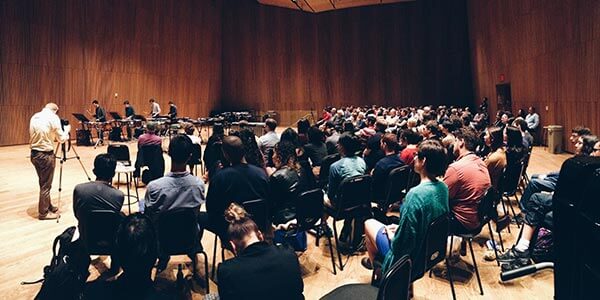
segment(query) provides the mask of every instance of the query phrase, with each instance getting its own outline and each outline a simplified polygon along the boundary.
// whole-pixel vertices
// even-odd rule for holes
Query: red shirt
[[[456,219],[462,223],[468,229],[476,229],[479,225],[479,220],[477,210],[478,202],[484,195],[486,191],[491,185],[490,178],[486,164],[478,156],[473,153],[468,153],[460,158],[449,166],[444,177],[444,181],[447,185],[449,190],[450,207]]]
[[[404,149],[403,149],[400,154],[400,159],[406,164],[412,164],[416,153],[418,149],[416,148],[408,147]]]
[[[139,147],[150,145],[161,145],[162,141],[160,137],[153,133],[146,133],[141,135],[138,139],[138,147]]]

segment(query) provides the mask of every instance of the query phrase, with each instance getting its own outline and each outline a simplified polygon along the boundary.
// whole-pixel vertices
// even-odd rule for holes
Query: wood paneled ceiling
[[[327,11],[336,10],[354,7],[386,4],[404,2],[412,2],[417,0],[258,0],[258,2],[265,5],[269,5],[293,9],[306,12],[317,13]]]

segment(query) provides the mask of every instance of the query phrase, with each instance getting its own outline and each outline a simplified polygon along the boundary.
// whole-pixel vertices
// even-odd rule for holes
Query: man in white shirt
[[[30,139],[31,161],[35,168],[38,176],[40,189],[38,211],[40,220],[56,219],[58,216],[58,207],[51,205],[50,192],[54,175],[55,163],[54,142],[57,141],[63,143],[69,139],[69,124],[62,128],[60,119],[56,114],[58,110],[58,106],[53,103],[48,103],[41,111],[33,115],[30,121]]]
[[[529,130],[529,132],[536,132],[539,125],[539,115],[535,112],[535,108],[531,106],[531,107],[528,108],[528,113],[525,118],[525,120],[527,123]]]
[[[265,119],[265,127],[264,125],[265,134],[261,136],[258,140],[258,146],[264,155],[267,155],[268,151],[272,150],[279,141],[279,137],[275,131],[277,126],[277,122],[271,118]]]
[[[155,100],[154,98],[150,98],[149,102],[151,106],[151,112],[150,116],[153,118],[155,118],[159,116],[161,112],[161,109],[159,105]]]

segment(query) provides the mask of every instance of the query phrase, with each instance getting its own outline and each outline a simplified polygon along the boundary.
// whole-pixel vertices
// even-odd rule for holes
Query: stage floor
[[[72,211],[72,189],[77,184],[87,181],[84,171],[76,159],[70,159],[63,165],[63,178],[60,208],[63,213],[59,223],[52,221],[41,221],[37,220],[38,179],[33,166],[29,160],[29,149],[27,145],[0,147],[0,164],[2,168],[0,175],[0,246],[0,294],[6,299],[32,299],[40,288],[40,284],[21,286],[20,282],[41,278],[43,267],[50,262],[52,240],[66,228],[77,224]],[[484,243],[489,237],[486,229],[475,241],[474,246],[485,295],[480,297],[477,281],[474,275],[467,278],[457,278],[456,289],[457,299],[514,299],[518,298],[539,299],[553,299],[553,275],[551,271],[544,271],[532,276],[501,284],[499,277],[500,271],[495,262],[483,261]],[[326,239],[322,239],[319,248],[315,247],[314,238],[309,234],[309,250],[301,255],[301,263],[309,268],[319,265],[320,269],[304,277],[304,294],[307,299],[317,299],[339,285],[350,283],[365,283],[370,281],[371,273],[360,265],[360,261],[363,255],[350,257],[343,271],[336,275],[332,274],[330,257]],[[426,276],[414,283],[415,299],[451,299],[450,287],[447,280],[435,277],[431,278]],[[542,147],[535,147],[531,161],[529,174],[540,173],[557,170],[565,159],[570,156],[566,154],[556,155],[548,154]],[[176,280],[177,263],[188,263],[188,268],[184,274],[190,274],[189,259],[185,256],[176,256],[171,259],[168,269],[158,276],[158,281],[165,283]],[[76,149],[87,172],[94,179],[92,172],[93,159],[98,154],[106,151],[106,146],[95,149],[88,147],[77,147]],[[109,264],[109,257],[101,257],[93,260],[89,280],[94,280]],[[202,242],[211,262],[214,236],[210,233],[205,233]],[[518,233],[516,226],[512,226],[512,234],[503,232],[505,246],[511,247]],[[58,162],[52,190],[52,200],[55,205],[58,198],[59,166]],[[202,299],[205,291],[194,286],[193,299]],[[132,159],[137,151],[136,143],[129,143]],[[460,265],[472,264],[470,256],[464,256]],[[211,280],[211,292],[215,293],[218,289]],[[168,171],[170,163],[168,156],[164,154]],[[145,188],[139,188],[140,196],[144,196]],[[133,204],[132,211],[137,211],[137,204]],[[127,214],[127,204],[123,210]],[[201,272],[205,269],[200,265]],[[69,156],[75,154],[69,151]],[[123,184],[120,188],[125,191]]]

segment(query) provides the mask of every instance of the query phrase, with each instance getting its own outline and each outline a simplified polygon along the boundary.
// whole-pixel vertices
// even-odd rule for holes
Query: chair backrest
[[[342,181],[339,187],[336,202],[334,205],[336,207],[338,214],[362,208],[371,208],[371,177],[368,175],[360,175],[357,176],[346,178]]]
[[[492,214],[496,211],[496,205],[501,201],[501,196],[497,190],[492,187],[490,187],[479,201],[477,210],[481,227],[488,223],[491,219]]]
[[[501,193],[505,193],[511,195],[515,193],[517,189],[520,182],[523,167],[524,163],[522,159],[519,161],[511,164],[507,164],[503,171],[503,173],[499,183],[499,188]]]
[[[323,191],[319,188],[315,189],[304,192],[299,195],[298,200],[296,204],[296,217],[298,226],[300,231],[306,230],[311,228],[322,218],[323,214]]]
[[[201,163],[201,156],[202,154],[201,145],[197,144],[193,144],[192,151],[192,155],[188,163],[194,165],[202,164]]]
[[[408,255],[405,255],[395,262],[389,270],[383,277],[378,291],[377,300],[392,300],[409,299],[409,289],[411,282],[411,272],[412,264]]]
[[[448,214],[443,214],[432,221],[429,225],[426,233],[424,249],[425,268],[419,276],[420,276],[429,270],[434,266],[445,259],[448,233],[448,227],[449,225]],[[419,273],[420,269],[415,271]]]
[[[165,163],[163,155],[161,145],[146,145],[148,146],[143,146],[138,149],[138,152],[135,165],[136,169],[136,174],[139,174],[139,170],[144,166],[148,166],[150,173],[150,175],[145,182],[143,177],[142,179],[145,184],[153,180],[164,176],[165,167]]]
[[[128,166],[131,165],[131,161],[129,149],[127,145],[121,144],[110,144],[107,149],[107,153],[113,155],[113,156],[117,162],[121,162]]]
[[[107,255],[112,254],[115,244],[117,231],[120,224],[123,219],[123,215],[119,212],[115,212],[110,210],[93,210],[83,215],[78,225],[81,238],[85,245],[90,255]]]
[[[324,187],[328,184],[330,167],[332,164],[340,159],[340,153],[335,153],[337,154],[333,154],[325,156],[322,161],[321,164],[319,172],[319,176],[318,180],[319,182],[319,186]]]
[[[525,175],[527,170],[528,166],[532,153],[533,146],[530,145],[525,155],[524,156],[523,161],[522,176]]]
[[[241,204],[247,212],[251,215],[252,219],[257,225],[260,230],[264,233],[271,226],[271,222],[269,214],[268,204],[265,199],[257,199],[253,200],[246,201]]]
[[[193,254],[202,249],[199,240],[199,230],[197,220],[197,208],[179,208],[158,213],[156,220],[159,244],[159,248],[162,255],[174,255]]]
[[[393,169],[390,173],[388,177],[386,191],[386,197],[385,201],[381,207],[385,209],[391,204],[402,200],[403,196],[408,192],[408,186],[410,178],[411,168],[413,168],[409,165],[404,165]]]

